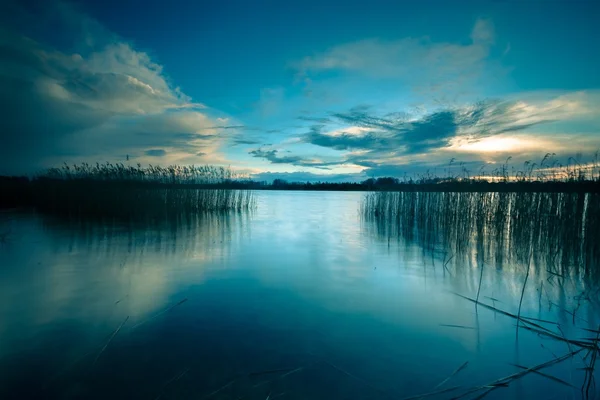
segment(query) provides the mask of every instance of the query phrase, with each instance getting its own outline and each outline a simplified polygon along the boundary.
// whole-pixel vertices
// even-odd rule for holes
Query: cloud
[[[253,139],[234,139],[233,142],[232,146],[235,145],[241,144],[242,145],[252,145],[259,144],[260,142],[260,141]]]
[[[570,135],[550,134],[535,134],[536,129],[551,128],[556,124],[598,119],[594,112],[600,96],[594,91],[552,94],[547,93],[524,95],[506,99],[489,99],[470,104],[435,109],[427,113],[420,109],[407,112],[380,113],[367,106],[359,106],[344,112],[333,112],[322,118],[316,117],[308,122],[323,122],[312,126],[298,136],[301,145],[324,149],[329,154],[326,162],[317,156],[307,157],[283,155],[275,149],[267,150],[263,149],[255,150],[251,154],[268,160],[274,164],[287,164],[304,167],[317,166],[339,171],[342,166],[366,169],[371,173],[381,174],[394,172],[433,169],[443,166],[450,158],[455,157],[467,163],[482,163],[497,162],[509,152],[517,161],[534,158],[549,151],[561,151],[575,152],[600,146],[599,136]],[[292,147],[297,144],[290,141]]]
[[[527,95],[522,95],[520,99],[502,100],[492,100],[482,101],[470,106],[464,107],[459,111],[460,118],[465,118],[472,123],[464,125],[463,132],[477,136],[496,135],[504,133],[520,132],[539,125],[565,121],[571,121],[594,116],[594,110],[598,102],[598,93],[581,91],[551,96],[541,99],[527,99]]]
[[[261,149],[257,149],[249,152],[253,157],[263,158],[269,161],[274,164],[289,164],[298,165],[303,159],[297,156],[282,156],[280,157],[277,155],[278,151],[276,150],[270,150],[266,151]]]
[[[311,55],[292,63],[298,79],[311,89],[304,91],[276,86],[263,89],[251,112],[243,115],[244,123],[222,114],[190,98],[169,79],[163,67],[150,56],[69,5],[54,1],[42,4],[33,12],[15,1],[9,12],[0,12],[0,107],[3,115],[0,151],[0,173],[33,172],[39,168],[66,161],[123,161],[128,154],[135,162],[232,164],[222,151],[252,159],[245,167],[256,171],[257,165],[269,163],[272,170],[321,169],[330,174],[348,170],[382,173],[401,169],[433,167],[452,157],[465,157],[467,161],[494,161],[510,149],[522,155],[542,151],[541,147],[574,151],[581,146],[558,134],[580,127],[589,134],[585,146],[596,148],[598,125],[596,113],[600,97],[589,92],[522,94],[502,98],[434,104],[406,94],[405,88],[443,91],[448,87],[492,87],[487,80],[498,72],[501,49],[491,51],[498,41],[491,19],[477,19],[470,30],[466,27],[463,42],[441,42],[425,37],[411,37],[394,40],[368,39],[334,46],[321,53]],[[570,122],[596,118],[595,129]],[[365,102],[379,106],[356,106]],[[49,28],[57,35],[47,35]],[[386,95],[401,96],[391,100]]]
[[[31,172],[55,162],[67,161],[90,155],[112,160],[125,154],[151,155],[146,150],[158,147],[166,149],[165,162],[172,161],[172,156],[197,153],[200,147],[216,152],[219,147],[215,129],[229,129],[207,115],[205,105],[194,102],[178,88],[171,85],[161,66],[153,61],[147,53],[136,50],[130,44],[104,29],[96,22],[65,4],[52,2],[58,7],[53,9],[42,7],[40,12],[45,13],[35,19],[42,26],[46,17],[57,25],[52,28],[66,35],[71,34],[80,51],[66,52],[7,28],[0,30],[0,109],[3,115],[3,144],[0,148],[0,173],[16,173]],[[11,11],[17,15],[27,16],[28,11],[15,5]]]
[[[578,133],[571,132],[567,134],[550,134],[546,133],[536,134],[518,133],[520,134],[503,134],[480,138],[474,140],[466,136],[457,136],[451,140],[451,145],[443,150],[457,154],[463,153],[481,155],[488,158],[489,154],[494,159],[510,156],[518,160],[522,157],[530,158],[530,154],[544,154],[549,152],[559,154],[563,157],[568,157],[579,152],[582,153],[589,153],[600,147],[600,140]]]
[[[306,57],[291,64],[292,69],[296,71],[297,79],[302,80],[309,76],[315,76],[326,71],[339,71],[358,74],[374,78],[393,78],[418,87],[427,87],[439,89],[448,85],[454,85],[478,78],[482,74],[495,39],[494,27],[490,20],[478,19],[471,32],[471,42],[466,44],[435,42],[428,37],[415,38],[411,37],[395,40],[367,39],[338,45],[322,53]],[[497,67],[494,72],[499,73]]]
[[[95,160],[99,159],[114,161],[128,154],[138,162],[157,164],[156,156],[145,151],[159,148],[167,152],[161,157],[160,164],[185,163],[205,163],[224,164],[228,163],[221,154],[219,150],[223,144],[224,139],[218,135],[218,131],[209,129],[214,123],[211,118],[202,113],[186,110],[171,110],[157,114],[114,116],[99,125],[80,130],[68,137],[62,147],[71,154],[76,154],[75,161]],[[56,156],[47,158],[52,163],[61,163],[61,158]]]
[[[341,121],[362,128],[368,128],[356,133],[343,132],[329,133],[321,133],[321,126],[313,126],[310,132],[304,135],[303,140],[314,145],[332,148],[338,150],[354,150],[385,151],[400,154],[420,153],[433,148],[441,147],[448,143],[448,140],[456,134],[458,127],[454,112],[450,110],[436,112],[426,116],[419,120],[410,121],[403,118],[388,118],[379,116],[362,107],[345,113],[337,113],[333,115]]]
[[[495,33],[493,24],[491,20],[487,19],[480,18],[476,22],[473,28],[470,36],[473,44],[491,45],[495,43]]]
[[[163,149],[152,149],[144,152],[145,155],[153,157],[163,157],[168,153]]]
[[[338,166],[346,163],[344,161],[326,161],[316,158],[310,158],[298,156],[287,156],[285,155],[281,156],[279,151],[275,149],[267,150],[257,149],[249,152],[253,157],[266,159],[272,164],[289,164],[302,167],[310,167],[319,169],[328,170],[333,166]]]
[[[405,113],[395,113],[382,116],[363,106],[341,113],[332,114],[338,121],[351,126],[348,130],[340,129],[333,132],[322,133],[323,125],[314,125],[309,132],[303,136],[304,141],[319,146],[332,148],[338,150],[383,150],[399,154],[416,154],[447,146],[453,137],[465,135],[477,138],[524,131],[539,125],[571,120],[591,115],[593,111],[592,101],[586,93],[580,92],[561,95],[544,101],[530,102],[523,100],[486,100],[470,105],[439,109],[428,114],[415,116]]]

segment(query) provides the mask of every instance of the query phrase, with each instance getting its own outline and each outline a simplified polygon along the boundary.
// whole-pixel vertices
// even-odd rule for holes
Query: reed
[[[567,277],[573,274],[589,278],[596,277],[600,263],[600,249],[595,238],[600,237],[600,195],[591,193],[495,192],[403,192],[379,191],[366,194],[361,204],[361,214],[366,223],[383,240],[394,238],[418,244],[424,248],[435,249],[444,255],[444,270],[449,271],[450,259],[457,265],[464,265],[474,251],[482,269],[485,263],[500,269],[508,263],[522,265],[533,270],[544,267],[548,269],[547,273],[559,277]]]
[[[205,166],[201,167],[189,166],[173,166],[169,167],[151,166],[144,168],[139,164],[135,167],[118,164],[97,164],[93,166],[85,163],[78,165],[65,165],[61,168],[52,168],[40,174],[28,182],[29,198],[29,205],[42,212],[62,215],[106,218],[141,219],[191,215],[195,213],[246,210],[255,206],[251,190],[238,190],[233,188],[235,179],[239,178],[230,169]]]

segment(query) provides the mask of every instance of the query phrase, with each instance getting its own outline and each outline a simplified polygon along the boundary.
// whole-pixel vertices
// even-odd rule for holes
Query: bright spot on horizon
[[[465,139],[457,138],[451,141],[451,146],[447,149],[456,151],[474,153],[492,153],[509,152],[539,149],[543,147],[548,148],[553,147],[551,142],[530,138],[504,137],[489,137],[474,141],[470,141]]]

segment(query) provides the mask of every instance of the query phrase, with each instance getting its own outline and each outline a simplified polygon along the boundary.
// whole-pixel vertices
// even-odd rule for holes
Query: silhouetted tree
[[[285,180],[281,179],[275,179],[272,185],[276,187],[281,187],[289,185],[287,184],[289,183]]]
[[[388,186],[395,185],[399,183],[399,181],[397,178],[389,177],[380,177],[382,178],[377,178],[376,182],[375,180],[375,185],[380,186]]]

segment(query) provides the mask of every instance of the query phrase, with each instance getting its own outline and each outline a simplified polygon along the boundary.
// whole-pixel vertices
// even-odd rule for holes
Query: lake
[[[0,233],[6,232],[0,246],[0,399],[44,398],[49,399],[295,399],[476,398],[483,394],[490,399],[576,399],[597,394],[593,366],[600,319],[600,303],[595,276],[597,248],[595,232],[583,232],[589,225],[577,225],[580,244],[568,247],[578,267],[564,266],[566,258],[558,256],[559,270],[547,260],[557,260],[554,237],[566,237],[566,232],[545,225],[536,246],[528,257],[502,257],[488,231],[476,245],[465,241],[460,255],[443,246],[449,235],[428,242],[427,224],[400,233],[376,219],[366,218],[361,210],[365,193],[349,192],[256,191],[256,209],[250,212],[208,215],[157,224],[127,224],[64,220],[23,212],[0,213]],[[587,195],[573,211],[593,224],[590,205],[598,200]],[[517,330],[517,319],[497,310],[516,315],[521,302],[521,315],[533,323]],[[552,364],[536,373],[526,369],[548,362]],[[497,381],[525,370],[523,378]],[[480,306],[461,296],[480,300]],[[456,237],[472,234],[460,230]],[[471,389],[497,383],[477,391]],[[526,275],[527,285],[520,300]]]

